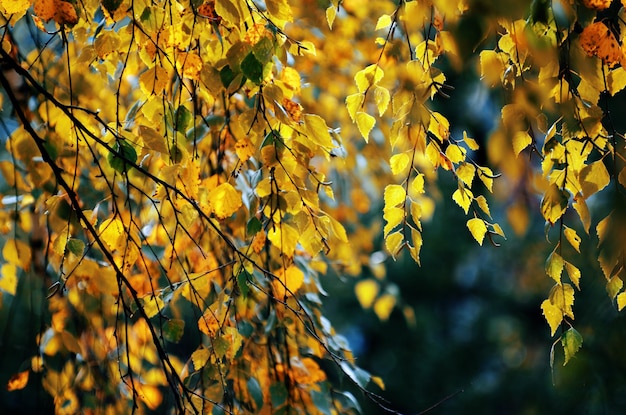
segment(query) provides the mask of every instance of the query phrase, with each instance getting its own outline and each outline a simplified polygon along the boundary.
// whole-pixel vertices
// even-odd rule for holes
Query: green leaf
[[[243,297],[246,298],[248,294],[250,289],[248,285],[248,281],[250,276],[246,271],[242,269],[242,271],[238,274],[237,279],[238,286]]]
[[[270,387],[270,394],[272,406],[276,409],[281,407],[286,404],[288,396],[288,392],[286,388],[284,383],[280,382],[276,382],[278,383],[273,383]]]
[[[263,395],[261,388],[259,383],[255,377],[250,377],[247,382],[247,388],[249,393],[255,404],[255,409],[258,413],[262,407],[264,402]]]
[[[164,339],[172,343],[178,343],[182,337],[184,333],[185,321],[180,319],[170,319],[165,322],[162,327],[162,332]]]
[[[112,168],[118,172],[122,173],[127,172],[130,167],[129,163],[136,163],[137,159],[137,155],[136,151],[132,145],[125,140],[117,140],[112,147],[114,151],[118,153],[110,152],[107,156],[107,160],[109,164]]]
[[[263,37],[260,41],[253,46],[252,52],[258,61],[262,64],[264,64],[270,61],[274,53],[274,44],[272,40],[267,37]]]
[[[241,69],[244,76],[249,79],[257,85],[262,83],[263,77],[263,63],[258,60],[254,53],[255,52],[249,52],[246,56],[241,63]]]
[[[84,242],[81,240],[73,238],[71,238],[67,243],[66,248],[72,253],[78,257],[82,256],[84,252],[85,246]]]
[[[259,232],[262,228],[262,224],[260,220],[255,216],[251,217],[253,218],[250,218],[247,224],[246,229],[246,235],[248,236],[252,236]]]
[[[565,332],[561,340],[565,353],[565,357],[564,366],[569,362],[571,358],[575,355],[582,346],[583,342],[583,338],[579,332],[573,328],[571,328]]]
[[[191,126],[193,119],[193,115],[189,109],[182,105],[176,109],[175,116],[175,129],[178,131],[184,132]]]

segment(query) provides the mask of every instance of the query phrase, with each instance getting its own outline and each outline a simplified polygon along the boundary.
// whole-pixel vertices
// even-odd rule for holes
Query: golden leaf
[[[373,279],[366,279],[358,282],[355,286],[355,293],[359,302],[364,309],[370,308],[374,302],[379,291],[379,286],[377,282]]]
[[[451,162],[457,164],[465,160],[465,150],[458,146],[459,145],[452,144],[447,147],[447,148],[445,152],[446,155]]]
[[[473,218],[467,221],[467,226],[475,240],[482,246],[483,241],[485,236],[487,232],[487,228],[484,221],[479,218]]]
[[[385,209],[404,204],[407,195],[404,186],[392,184],[385,187],[384,194],[384,199]]]
[[[475,199],[480,209],[490,217],[491,217],[490,212],[489,206],[488,206],[486,198],[482,195],[478,195]]]
[[[391,25],[392,21],[391,16],[387,14],[382,14],[378,19],[375,28],[375,30],[379,30],[387,27]]]
[[[298,230],[291,226],[285,223],[281,223],[276,225],[275,225],[268,231],[267,236],[271,243],[279,249],[282,253],[288,257],[293,257],[299,236]]]
[[[282,268],[275,272],[276,279],[271,280],[274,292],[274,296],[278,299],[282,300],[285,297],[294,295],[303,284],[304,282],[304,274],[296,265],[292,265],[285,269]]]
[[[621,292],[617,297],[617,303],[618,311],[621,311],[626,305],[626,292]]]
[[[550,293],[549,298],[552,304],[560,308],[564,316],[568,316],[574,320],[574,316],[572,307],[574,303],[574,289],[568,284],[563,284],[561,285],[556,285],[552,288]]]
[[[568,275],[573,284],[577,287],[576,288],[580,290],[580,286],[579,286],[581,274],[580,270],[572,264],[566,261],[565,262],[565,268]]]
[[[464,212],[467,214],[470,206],[473,199],[473,194],[469,189],[465,188],[459,188],[453,193],[452,198],[459,206],[463,208]]]
[[[421,194],[425,192],[424,185],[425,185],[424,174],[417,174],[411,182],[410,188],[412,192],[417,194]]]
[[[347,96],[345,100],[347,110],[350,117],[353,122],[357,121],[356,120],[356,115],[358,111],[362,108],[364,101],[365,97],[363,93],[356,93]]]
[[[320,116],[311,114],[304,114],[304,123],[306,130],[307,136],[311,141],[320,146],[326,149],[331,149],[333,145],[331,135],[330,137],[329,129],[326,123]]]
[[[516,156],[527,147],[532,144],[532,139],[530,135],[529,135],[527,131],[518,131],[514,133],[512,139],[513,149]]]
[[[394,175],[406,174],[407,169],[409,166],[411,160],[407,152],[397,154],[393,155],[390,159],[390,166],[391,170]]]
[[[32,253],[29,245],[23,241],[14,239],[10,239],[6,241],[2,250],[2,254],[6,262],[18,266],[23,269],[28,271],[31,266]]]
[[[337,10],[333,4],[331,4],[326,10],[326,14],[327,24],[332,31],[332,27],[337,13]]]
[[[9,380],[6,387],[7,391],[11,391],[20,390],[26,387],[29,379],[29,369],[12,375]]]
[[[392,207],[388,208],[384,208],[383,217],[386,222],[387,222],[384,227],[384,238],[403,221],[405,216],[404,213],[405,213],[404,209],[397,207]]]
[[[580,253],[580,247],[581,239],[577,234],[575,230],[566,226],[564,226],[564,233],[566,238],[573,248],[579,253]]]
[[[403,243],[403,236],[400,230],[390,234],[389,234],[385,240],[385,246],[388,252],[395,258],[399,251]]]
[[[387,321],[396,304],[396,297],[388,293],[383,295],[377,299],[374,305],[374,311],[378,317],[382,321]]]
[[[4,8],[4,14],[9,15],[14,14],[18,16],[23,15],[27,11],[31,4],[31,0],[5,0],[0,3],[0,7]],[[34,13],[38,14],[37,12]]]
[[[587,234],[589,234],[590,225],[591,223],[591,219],[589,211],[585,199],[579,192],[574,198],[573,206],[575,210],[578,214],[581,221],[584,229]]]
[[[602,160],[598,160],[582,168],[579,174],[579,179],[582,189],[582,193],[586,199],[597,192],[601,190],[609,184],[610,180],[609,174]]]
[[[543,313],[550,327],[551,331],[551,335],[553,336],[563,320],[563,314],[559,307],[554,306],[551,301],[546,299],[542,302],[541,307]]]
[[[16,265],[11,263],[4,263],[0,268],[0,289],[12,295],[16,294],[18,280],[17,276],[18,270]]]
[[[390,95],[389,91],[385,88],[380,86],[376,86],[374,90],[374,98],[378,111],[379,116],[382,116],[386,111],[388,107],[390,100]]]
[[[568,193],[560,188],[555,184],[553,182],[544,194],[541,204],[541,211],[544,218],[547,221],[551,224],[554,224],[564,214],[568,204]]]
[[[230,184],[227,182],[221,184],[212,190],[210,192],[208,198],[212,208],[213,213],[220,219],[224,219],[234,214],[242,205],[241,193]]]
[[[123,247],[127,239],[125,229],[123,224],[121,220],[117,218],[110,218],[103,221],[99,227],[99,231],[101,240],[112,250],[118,249]]]
[[[255,154],[255,149],[251,141],[246,136],[242,139],[238,140],[235,146],[235,151],[238,157],[242,163],[246,161]]]
[[[476,170],[475,166],[471,163],[463,162],[458,166],[456,170],[456,174],[461,181],[469,187],[471,187],[475,174]]]
[[[365,141],[368,142],[369,140],[369,135],[374,126],[376,122],[374,117],[364,112],[357,112],[355,115],[355,121],[360,132]]]
[[[359,92],[364,92],[372,86],[377,84],[384,76],[384,71],[377,64],[373,64],[357,72],[354,77]]]
[[[561,284],[561,276],[564,265],[564,261],[562,257],[554,250],[547,259],[545,268],[547,275],[551,277],[557,284]]]

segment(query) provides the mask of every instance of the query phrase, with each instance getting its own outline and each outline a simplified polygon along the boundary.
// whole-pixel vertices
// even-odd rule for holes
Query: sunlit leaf
[[[364,112],[359,111],[355,115],[355,121],[360,132],[365,141],[368,142],[369,140],[369,135],[374,126],[376,122],[374,117]]]
[[[615,299],[619,292],[622,290],[623,286],[623,282],[619,276],[615,275],[607,282],[606,287],[607,293],[609,297],[611,300]]]
[[[399,251],[402,245],[403,241],[403,234],[399,231],[390,234],[386,237],[385,242],[385,246],[388,252],[395,258]]]
[[[473,194],[469,189],[465,188],[459,188],[453,193],[452,198],[459,206],[463,208],[464,212],[467,214],[469,210],[470,205],[473,199]]]
[[[209,193],[209,199],[214,213],[220,220],[228,217],[235,213],[242,205],[241,193],[230,184],[227,182],[219,185]]]
[[[544,194],[541,204],[541,212],[546,221],[553,225],[564,214],[568,204],[569,196],[567,192],[561,189],[555,184],[553,182]]]
[[[487,232],[487,228],[484,221],[479,218],[473,218],[467,221],[467,226],[475,240],[482,246],[483,241],[485,236]]]
[[[580,247],[581,239],[577,234],[575,230],[566,226],[564,226],[564,234],[567,240],[575,250],[579,253],[580,253]]]
[[[550,327],[552,337],[555,334],[560,325],[563,320],[563,314],[560,308],[552,304],[549,299],[542,301],[541,308],[546,319]]]
[[[549,256],[546,262],[545,268],[547,275],[553,279],[557,284],[561,284],[561,276],[564,266],[564,261],[562,257],[554,250]]]
[[[405,203],[406,197],[406,192],[405,188],[400,185],[386,185],[384,192],[384,197],[385,207],[392,207],[400,205]]]

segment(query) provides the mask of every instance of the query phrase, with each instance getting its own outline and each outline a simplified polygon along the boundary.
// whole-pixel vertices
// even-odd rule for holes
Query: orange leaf
[[[10,391],[21,390],[27,385],[29,377],[29,372],[28,370],[21,372],[12,375],[7,384],[7,390]]]
[[[610,67],[612,67],[619,63],[623,55],[622,51],[612,31],[602,22],[596,22],[584,28],[580,36],[580,43],[585,53],[589,56],[597,56],[606,64]]]

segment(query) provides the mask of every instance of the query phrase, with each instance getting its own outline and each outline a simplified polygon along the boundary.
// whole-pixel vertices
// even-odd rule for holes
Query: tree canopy
[[[394,406],[378,397],[385,380],[359,367],[347,342],[324,313],[322,276],[358,276],[367,268],[373,277],[359,279],[354,292],[361,306],[385,321],[396,308],[411,322],[415,311],[401,301],[401,293],[381,288],[387,259],[409,256],[419,265],[424,232],[440,200],[453,200],[466,224],[456,231],[468,233],[487,250],[507,243],[506,234],[525,235],[534,210],[545,220],[546,275],[554,284],[538,307],[554,339],[551,350],[567,364],[584,344],[576,325],[573,303],[584,281],[604,286],[618,311],[626,305],[624,256],[626,171],[622,91],[626,86],[625,3],[617,0],[511,0],[495,6],[479,0],[205,0],[1,0],[1,131],[6,144],[0,154],[1,303],[5,325],[16,313],[18,301],[28,290],[36,321],[25,332],[7,384],[8,396],[37,382],[47,397],[28,404],[54,406],[56,413],[359,413],[359,393],[391,411]],[[466,72],[480,79],[476,92],[489,95],[489,106],[452,109],[445,104],[455,93],[449,77]],[[598,275],[581,275],[581,247],[583,243],[596,245]],[[455,123],[461,117],[487,117],[493,128],[477,137],[467,121]],[[4,337],[4,352],[13,339]]]

